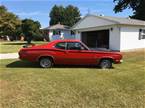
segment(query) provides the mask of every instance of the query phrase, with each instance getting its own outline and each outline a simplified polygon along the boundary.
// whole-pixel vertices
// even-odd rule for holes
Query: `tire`
[[[42,58],[39,60],[40,67],[41,66],[43,68],[51,68],[53,65],[53,63],[51,59],[46,57]]]
[[[102,60],[101,60],[100,64],[100,68],[105,69],[113,67],[112,66],[112,61],[108,59],[104,59]]]

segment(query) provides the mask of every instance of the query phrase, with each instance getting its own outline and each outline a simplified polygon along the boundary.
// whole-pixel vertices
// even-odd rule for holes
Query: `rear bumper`
[[[26,60],[28,59],[24,56],[20,56],[19,54],[19,59],[22,60]]]
[[[19,59],[23,60],[27,60],[27,57],[29,57],[25,54],[19,53]]]

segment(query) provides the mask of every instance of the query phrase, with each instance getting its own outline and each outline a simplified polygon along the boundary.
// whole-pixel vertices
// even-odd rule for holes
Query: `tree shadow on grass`
[[[25,43],[19,42],[17,43],[5,43],[2,45],[24,45],[28,43],[23,42]]]
[[[38,62],[32,62],[17,60],[19,61],[15,61],[6,65],[7,68],[42,68],[40,67]],[[94,66],[90,65],[92,66],[88,65],[83,66],[85,65],[55,65],[51,68],[85,68],[96,69],[94,68],[99,69],[99,67],[98,66]]]

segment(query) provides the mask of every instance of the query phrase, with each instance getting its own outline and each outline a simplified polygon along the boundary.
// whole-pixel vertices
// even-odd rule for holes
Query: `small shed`
[[[63,25],[59,23],[55,25],[54,25],[44,28],[43,27],[43,31],[44,31],[46,36],[45,37],[49,38],[50,41],[61,39],[73,39],[74,37],[72,33],[72,31],[71,31],[69,26]]]

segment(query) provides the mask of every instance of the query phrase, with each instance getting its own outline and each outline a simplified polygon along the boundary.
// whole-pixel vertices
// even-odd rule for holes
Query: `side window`
[[[55,46],[55,48],[61,49],[65,49],[66,43],[64,42],[59,42],[61,43],[57,43]]]
[[[139,32],[139,40],[144,39],[145,39],[145,29],[140,29]]]
[[[67,45],[67,49],[70,50],[82,50],[80,49],[84,50],[85,49],[84,46],[80,45],[82,44],[78,42],[68,42]]]

